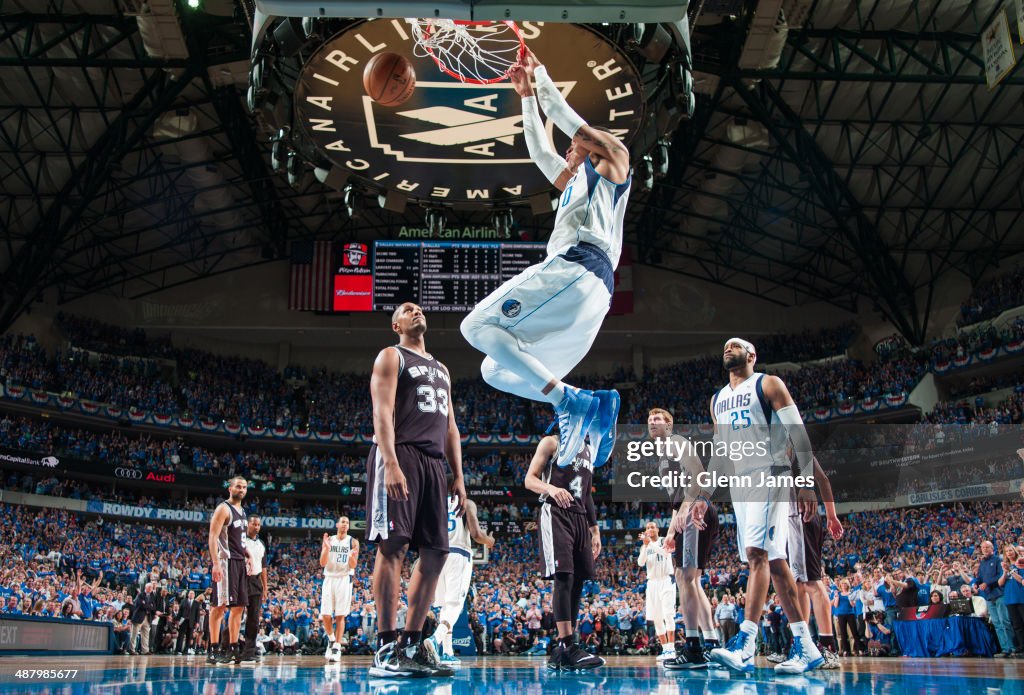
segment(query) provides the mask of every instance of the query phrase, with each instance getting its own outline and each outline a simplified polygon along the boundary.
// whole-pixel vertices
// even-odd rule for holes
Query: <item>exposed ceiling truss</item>
[[[642,262],[785,305],[821,300],[850,311],[869,301],[915,343],[927,334],[935,284],[954,271],[976,280],[1003,257],[1024,251],[1024,176],[1024,71],[1017,65],[995,90],[986,86],[980,36],[1003,9],[995,0],[862,0],[846,3],[805,0],[727,0],[691,4],[698,111],[693,121],[682,125],[671,140],[669,172],[633,199],[627,235]],[[423,211],[387,212],[369,198],[353,216],[341,196],[305,174],[292,183],[269,166],[270,136],[244,105],[252,34],[242,10],[229,0],[207,0],[199,12],[171,0],[152,0],[148,17],[137,0],[5,0],[0,6],[0,232],[2,239],[0,326],[6,327],[47,289],[64,302],[98,291],[130,298],[284,257],[289,241],[306,238],[378,238],[392,236],[399,226],[423,226]],[[515,222],[525,238],[543,238],[551,218],[517,213]],[[452,210],[450,225],[485,224],[492,211]],[[776,54],[752,50],[765,38],[781,38]]]

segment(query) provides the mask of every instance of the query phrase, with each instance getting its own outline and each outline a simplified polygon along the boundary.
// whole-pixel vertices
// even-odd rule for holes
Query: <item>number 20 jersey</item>
[[[451,381],[447,368],[433,357],[426,357],[400,346],[395,346],[400,358],[400,364],[394,411],[395,445],[412,445],[432,458],[443,458],[445,454],[445,442],[447,436]]]

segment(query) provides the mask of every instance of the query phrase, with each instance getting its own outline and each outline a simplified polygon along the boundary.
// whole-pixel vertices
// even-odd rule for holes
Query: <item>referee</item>
[[[241,662],[253,662],[257,661],[256,642],[262,611],[262,604],[267,592],[267,574],[264,567],[265,546],[258,536],[261,526],[261,518],[257,515],[249,515],[246,535],[242,540],[248,552],[247,571],[247,581],[248,599],[244,632],[244,645],[241,657]]]

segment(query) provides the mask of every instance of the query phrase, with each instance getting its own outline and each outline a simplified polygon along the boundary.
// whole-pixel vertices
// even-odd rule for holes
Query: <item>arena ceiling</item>
[[[1024,78],[1018,64],[994,90],[986,85],[980,36],[1007,4],[1013,28],[1012,4],[989,0],[691,0],[697,108],[695,120],[682,123],[671,139],[669,172],[633,198],[627,234],[639,261],[788,306],[819,300],[850,310],[870,301],[914,343],[925,337],[935,283],[954,271],[975,279],[1005,256],[1024,251],[1021,147],[1024,142]],[[100,291],[130,298],[283,257],[290,240],[309,238],[369,238],[385,236],[399,224],[422,226],[422,210],[391,213],[368,201],[359,217],[350,217],[343,196],[305,175],[290,183],[270,166],[271,143],[244,106],[252,32],[243,7],[229,0],[201,0],[199,12],[182,0],[4,0],[0,5],[0,233],[3,237],[3,329],[51,287],[61,303]],[[542,239],[552,218],[516,211],[517,223],[526,235]],[[455,210],[463,224],[485,223],[491,211]]]

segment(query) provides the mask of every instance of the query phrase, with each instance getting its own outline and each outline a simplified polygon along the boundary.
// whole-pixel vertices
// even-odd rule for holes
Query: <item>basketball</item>
[[[366,94],[380,105],[390,107],[401,105],[409,99],[415,88],[416,78],[414,69],[409,60],[398,54],[389,52],[373,56],[366,64],[363,75],[363,83]]]

